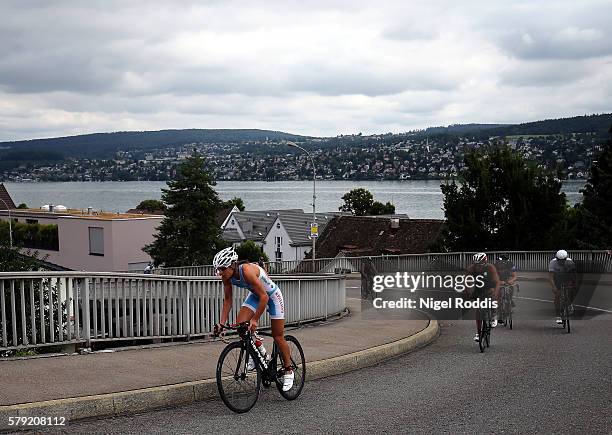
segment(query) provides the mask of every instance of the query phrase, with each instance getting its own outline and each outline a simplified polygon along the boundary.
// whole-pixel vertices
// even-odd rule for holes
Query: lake
[[[83,208],[92,207],[97,210],[122,212],[135,207],[143,199],[160,199],[161,189],[166,187],[166,182],[144,182],[78,182],[4,183],[16,204],[25,203],[30,207],[37,208],[45,204],[65,205],[70,208]],[[318,212],[337,211],[342,202],[341,197],[351,189],[362,187],[372,192],[376,201],[395,203],[397,213],[404,213],[413,218],[443,218],[442,202],[443,198],[440,188],[440,181],[432,180],[376,181],[323,181],[317,181],[316,204]],[[312,181],[289,181],[275,182],[253,181],[220,181],[215,188],[224,201],[237,196],[242,198],[248,210],[301,208],[308,212],[312,212]],[[572,204],[580,201],[582,196],[579,191],[584,185],[585,181],[568,181],[563,183],[563,190]]]

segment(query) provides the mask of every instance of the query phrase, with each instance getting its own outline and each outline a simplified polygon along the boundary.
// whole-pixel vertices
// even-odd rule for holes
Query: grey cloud
[[[397,26],[385,29],[381,34],[382,37],[393,40],[406,41],[423,41],[435,39],[440,33],[435,29],[430,28],[424,29],[419,29],[408,24],[403,26]]]
[[[288,85],[292,90],[318,93],[324,95],[350,95],[354,94],[370,96],[393,95],[409,90],[452,90],[460,84],[457,80],[440,72],[432,71],[427,72],[418,67],[403,69],[383,68],[379,69],[364,67],[357,62],[352,65],[335,66],[325,65],[307,65],[297,68]]]
[[[500,83],[504,85],[523,87],[554,87],[571,83],[589,76],[592,72],[587,64],[563,61],[552,61],[543,63],[523,62],[518,63],[500,73]]]
[[[553,30],[527,29],[517,30],[501,35],[500,44],[502,48],[512,55],[522,59],[534,60],[541,59],[582,59],[605,56],[612,54],[612,35],[607,29],[587,28],[578,28],[572,26]]]
[[[610,28],[612,9],[610,1],[586,1],[560,0],[555,2],[536,2],[525,4],[508,2],[503,4],[496,4],[470,17],[472,28],[498,46],[512,57],[529,60],[569,59],[575,60],[612,55],[612,33]]]

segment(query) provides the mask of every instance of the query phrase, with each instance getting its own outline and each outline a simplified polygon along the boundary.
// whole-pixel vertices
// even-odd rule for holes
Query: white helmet
[[[556,259],[561,260],[565,260],[568,258],[568,254],[566,250],[558,250],[556,253]]]
[[[473,259],[474,263],[481,264],[486,263],[487,259],[487,257],[486,253],[476,253],[475,255],[474,253]]]
[[[232,247],[228,247],[218,252],[215,256],[213,260],[213,266],[215,270],[222,267],[229,267],[232,263],[238,259],[238,255]]]

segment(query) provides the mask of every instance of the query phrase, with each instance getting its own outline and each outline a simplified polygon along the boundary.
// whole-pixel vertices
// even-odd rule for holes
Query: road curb
[[[115,416],[180,405],[217,398],[218,394],[215,378],[203,380],[106,394],[28,403],[15,405],[0,406],[0,431],[17,429],[17,427],[8,427],[9,417],[65,417],[67,422],[87,418]],[[360,351],[327,359],[307,363],[307,380],[319,379],[374,365],[388,359],[411,351],[429,344],[438,337],[440,329],[437,321],[431,319],[426,328],[406,338]],[[20,426],[21,429],[32,429],[32,426]]]

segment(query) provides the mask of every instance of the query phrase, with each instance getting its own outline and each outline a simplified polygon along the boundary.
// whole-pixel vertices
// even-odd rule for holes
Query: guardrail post
[[[325,320],[329,319],[328,318],[328,287],[329,281],[327,278],[325,281]]]
[[[90,326],[89,328],[90,322],[89,293],[89,278],[84,278],[82,282],[83,282],[83,290],[81,296],[81,305],[83,312],[83,336],[85,340],[86,347],[91,347]]]
[[[188,340],[189,342],[192,332],[191,317],[190,313],[191,303],[190,305],[191,286],[191,282],[189,279],[186,283],[186,298],[185,303],[184,320],[186,327],[187,342]]]
[[[301,280],[298,280],[297,298],[298,304],[298,310],[297,308],[298,314],[298,326],[301,325],[301,318],[302,320],[301,311]]]

